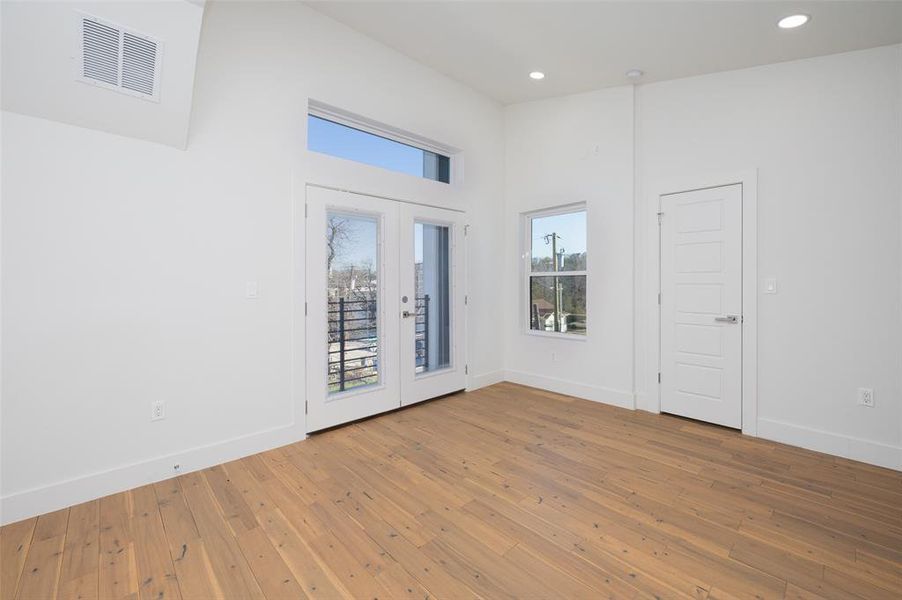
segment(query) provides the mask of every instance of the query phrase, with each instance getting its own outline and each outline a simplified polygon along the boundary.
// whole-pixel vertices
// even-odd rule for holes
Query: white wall
[[[642,86],[639,91],[640,170],[643,193],[672,178],[758,168],[758,279],[777,278],[778,294],[758,296],[758,435],[902,469],[902,226],[902,49],[899,45]],[[874,387],[877,406],[869,409],[856,404],[857,387]],[[640,382],[650,381],[651,365],[642,364]]]
[[[631,88],[619,88],[510,106],[505,109],[506,162],[505,213],[506,254],[505,337],[506,377],[511,380],[631,408],[633,404],[633,94]],[[541,337],[527,332],[525,308],[520,220],[522,213],[577,202],[586,203],[588,224],[587,335],[557,338]]]
[[[6,110],[161,143],[184,149],[187,140],[199,39],[204,12],[203,1],[186,0],[158,1],[132,0],[128,2],[23,1],[5,0],[0,5],[2,33],[2,108]],[[159,101],[135,101],[135,97],[77,81],[81,43],[80,18],[84,13],[140,33],[151,35],[160,42]]]
[[[171,475],[176,462],[186,471],[303,438],[303,348],[292,347],[292,332],[303,340],[303,320],[296,317],[303,298],[303,255],[291,249],[303,248],[302,206],[306,182],[339,184],[347,188],[412,199],[435,198],[441,203],[470,210],[470,261],[469,360],[472,385],[501,378],[502,358],[492,345],[497,318],[492,283],[499,270],[503,154],[501,109],[496,103],[296,3],[248,4],[215,2],[207,7],[200,47],[192,122],[187,151],[12,113],[3,112],[3,242],[2,521],[7,522]],[[305,152],[305,115],[308,96],[463,149],[466,164],[465,181],[456,192],[441,184]],[[167,419],[150,423],[150,402],[159,399],[167,402]],[[245,281],[259,281],[260,298],[244,299]]]
[[[585,199],[589,207],[589,340],[584,343],[526,335],[520,311],[507,318],[505,359],[508,378],[622,406],[631,405],[634,391],[640,408],[648,408],[658,368],[651,325],[658,317],[643,307],[658,292],[646,260],[647,243],[657,234],[632,216],[649,214],[647,194],[669,180],[758,169],[758,278],[777,278],[779,294],[758,296],[758,435],[895,468],[902,468],[902,47],[896,46],[640,86],[636,90],[636,161],[633,156],[631,88],[622,88],[506,107],[506,306],[523,306],[517,217],[521,212]],[[874,387],[877,406],[867,409],[856,404],[857,387]],[[633,270],[628,267],[636,243],[637,312],[631,308]],[[632,385],[634,311],[637,330],[636,386]],[[631,184],[634,165],[639,167],[635,201]]]

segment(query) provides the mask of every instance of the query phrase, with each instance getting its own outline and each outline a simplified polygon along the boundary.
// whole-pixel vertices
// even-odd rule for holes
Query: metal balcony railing
[[[377,299],[340,299],[328,302],[328,384],[330,392],[340,392],[357,387],[379,383],[379,351]],[[428,370],[429,334],[427,325],[429,316],[429,296],[415,297],[415,368],[417,373]]]

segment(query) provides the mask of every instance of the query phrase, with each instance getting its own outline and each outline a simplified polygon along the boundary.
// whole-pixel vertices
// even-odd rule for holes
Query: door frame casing
[[[738,184],[742,186],[742,363],[742,434],[757,436],[757,255],[757,168],[736,172],[703,174],[672,179],[654,185],[647,196],[643,219],[646,233],[646,256],[644,308],[642,312],[646,315],[645,360],[646,369],[644,402],[637,402],[637,407],[655,413],[661,413],[661,386],[657,378],[661,368],[661,306],[658,301],[661,290],[661,240],[658,214],[661,210],[662,197],[667,195]]]

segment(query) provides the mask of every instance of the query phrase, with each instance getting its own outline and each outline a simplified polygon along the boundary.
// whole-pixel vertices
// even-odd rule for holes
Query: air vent
[[[80,58],[77,78],[83,82],[159,102],[159,77],[162,48],[160,42],[146,35],[135,32],[96,17],[79,14],[80,38]]]
[[[112,85],[118,85],[118,64],[120,32],[116,29],[84,18],[83,23],[83,63],[82,76]]]
[[[157,48],[156,42],[125,32],[123,36],[121,86],[127,89],[152,96],[154,91]]]

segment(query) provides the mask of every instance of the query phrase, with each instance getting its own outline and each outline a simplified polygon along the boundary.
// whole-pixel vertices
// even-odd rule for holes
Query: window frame
[[[588,318],[589,310],[588,290],[589,278],[588,272],[589,262],[588,258],[590,242],[588,232],[588,219],[589,213],[586,203],[581,202],[521,213],[521,251],[522,261],[520,310],[523,333],[531,336],[578,341],[586,341],[589,336]],[[586,320],[587,324],[584,334],[531,329],[531,313],[529,305],[531,290],[531,284],[533,277],[556,277],[582,276],[586,278]],[[586,269],[573,271],[532,271],[532,223],[534,219],[560,215],[565,215],[580,212],[586,213]]]
[[[306,118],[311,116],[400,144],[448,158],[449,177],[447,182],[422,175],[418,176],[389,169],[368,163],[320,152],[316,153],[337,159],[365,165],[385,171],[436,183],[446,186],[456,186],[462,179],[462,162],[460,150],[422,136],[394,127],[373,120],[318,101],[310,98],[308,102]],[[309,148],[309,131],[304,148],[309,152],[317,152]]]

